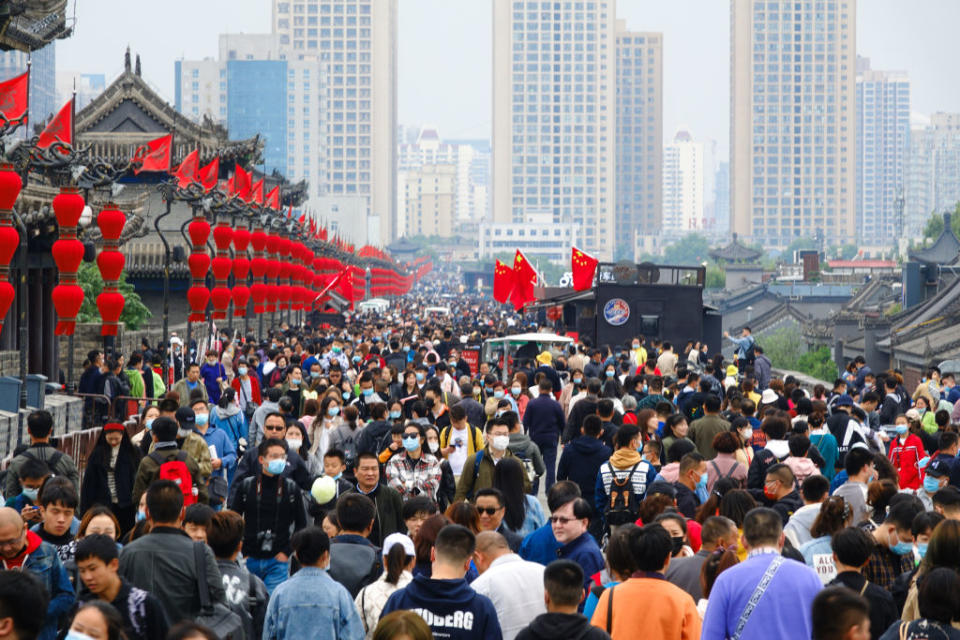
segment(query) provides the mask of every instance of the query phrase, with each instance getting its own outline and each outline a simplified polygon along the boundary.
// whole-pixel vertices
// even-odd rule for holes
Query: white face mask
[[[740,433],[742,437],[745,441],[749,441],[752,437],[753,432],[752,428],[750,429],[745,429],[741,431],[740,432]]]
[[[431,453],[436,453],[439,449],[439,442],[437,441],[429,441],[428,443],[428,447]]]
[[[287,438],[286,440],[288,444],[289,448],[295,451],[299,451],[299,450],[303,443],[302,439]]]
[[[509,435],[499,435],[495,436],[491,439],[491,447],[498,451],[505,451],[509,444]]]

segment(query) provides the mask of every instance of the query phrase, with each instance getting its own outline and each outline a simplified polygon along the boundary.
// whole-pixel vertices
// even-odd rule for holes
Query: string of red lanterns
[[[22,180],[9,163],[0,164],[0,329],[2,329],[4,320],[15,296],[14,286],[9,281],[9,265],[20,243],[20,234],[13,225],[13,214],[12,210],[22,188]]]
[[[125,300],[117,285],[125,264],[125,257],[119,250],[119,242],[127,217],[112,203],[107,203],[96,219],[102,235],[104,245],[96,260],[104,285],[103,291],[98,295],[96,302],[102,321],[101,336],[117,336],[119,319],[125,304]]]
[[[207,251],[206,243],[211,231],[210,223],[203,216],[202,210],[198,208],[194,212],[194,218],[188,225],[187,231],[191,242],[191,253],[187,260],[192,279],[191,287],[187,290],[187,299],[191,312],[188,318],[188,322],[204,322],[207,307],[210,300],[210,292],[205,283],[205,279],[210,267],[211,259]]]
[[[59,238],[53,244],[51,252],[59,272],[59,282],[54,288],[51,295],[58,319],[54,335],[74,335],[76,319],[84,300],[84,293],[77,280],[77,273],[84,255],[84,246],[77,238],[77,227],[85,205],[83,198],[76,187],[65,186],[53,200],[52,204],[59,228]]]

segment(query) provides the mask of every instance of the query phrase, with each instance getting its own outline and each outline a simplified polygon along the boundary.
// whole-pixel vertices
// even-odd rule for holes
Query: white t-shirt
[[[467,458],[469,432],[467,428],[457,429],[451,426],[449,443],[447,444],[454,446],[454,451],[449,455],[448,460],[455,476],[460,476],[465,462]],[[460,446],[455,445],[459,439]]]

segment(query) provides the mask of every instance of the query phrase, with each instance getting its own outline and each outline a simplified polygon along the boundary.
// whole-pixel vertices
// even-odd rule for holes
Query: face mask
[[[700,477],[698,482],[697,485],[698,488],[705,488],[707,484],[708,479],[708,475],[705,471]]]
[[[343,392],[342,395],[343,399],[346,400],[350,398],[350,393],[348,392]]]
[[[136,521],[139,522],[146,520],[146,512],[143,510],[138,510],[136,516]]]
[[[676,556],[682,549],[684,545],[684,540],[682,536],[680,537],[671,537],[672,547],[672,555]]]
[[[339,414],[340,410],[339,406],[334,405],[329,407],[327,412],[330,417],[335,416]]]
[[[409,452],[413,452],[419,448],[419,437],[405,437],[402,441],[404,448]]]
[[[94,640],[92,637],[84,633],[72,630],[70,630],[65,637],[64,640]]]
[[[498,390],[494,392],[494,398],[499,399],[500,399],[504,396],[504,392],[502,390]]]
[[[907,543],[900,540],[897,544],[890,547],[892,552],[897,555],[902,556],[912,553],[913,549],[912,543]]]
[[[632,348],[635,350],[640,348],[640,347],[639,343],[633,343]]]
[[[448,365],[452,367],[456,367],[457,363],[457,361],[455,360],[450,360],[448,363]]]
[[[927,550],[928,544],[926,543],[917,543],[916,547],[917,553],[921,559],[923,559]]]
[[[521,391],[521,387],[512,387],[511,389],[511,393],[515,396],[519,396]]]
[[[246,376],[248,371],[247,367],[238,367],[238,374],[241,376]]]
[[[410,350],[410,346],[408,345],[404,345],[402,348],[402,349],[404,352],[408,352]]]
[[[217,360],[215,359],[208,359],[207,362],[209,365],[214,366],[217,364]]]
[[[302,439],[287,438],[286,440],[290,449],[297,451],[299,450],[303,443]]]
[[[906,434],[908,430],[908,426],[907,425],[899,424],[900,425],[896,425],[895,429],[897,434],[900,435],[904,435]]]
[[[582,378],[580,377],[575,377],[573,380],[574,384],[576,384],[578,385],[582,383]]]
[[[505,412],[505,410],[499,410],[495,412],[495,417],[498,418],[502,417],[502,416]]]
[[[401,411],[390,411],[388,416],[392,419],[399,419],[401,415]]]
[[[492,448],[498,451],[502,451],[506,449],[509,444],[509,435],[500,435],[492,437],[491,446]]]
[[[352,361],[355,363],[359,363],[361,361],[361,357],[357,355],[356,355],[352,357]]]
[[[644,384],[642,387],[642,391],[644,394],[648,393],[648,385]]]
[[[340,347],[334,347],[333,346],[332,351],[334,354],[340,354],[342,350],[342,348]]]
[[[764,494],[764,496],[770,500],[774,501],[777,500],[777,496],[775,491],[772,491],[765,486],[763,490]]]
[[[924,490],[931,494],[936,493],[940,488],[939,483],[939,479],[928,475],[924,477],[923,486]]]
[[[422,373],[416,373],[415,376],[416,381],[421,382],[424,380],[424,374]]]
[[[310,375],[312,379],[316,379],[320,378],[321,374],[319,371],[312,371],[311,370]]]
[[[269,461],[267,465],[267,470],[270,474],[275,475],[281,475],[286,467],[286,461],[282,459],[275,459]]]
[[[614,376],[615,372],[614,371],[607,370],[605,373],[606,377],[611,378]]]
[[[437,441],[429,441],[428,443],[428,447],[431,453],[436,453],[439,449],[439,442]]]
[[[752,428],[748,429],[745,429],[739,432],[744,441],[749,441],[752,437],[753,432]]]
[[[365,398],[368,398],[373,395],[374,391],[372,388],[367,388],[369,389],[364,389],[363,388],[362,393]]]
[[[145,428],[146,430],[150,430],[155,419],[156,418],[150,418],[145,421]]]
[[[22,491],[23,495],[27,498],[32,502],[36,502],[38,495],[39,489],[35,488],[31,488],[23,487]]]
[[[195,415],[195,421],[198,426],[203,426],[207,424],[209,419],[209,415],[201,413]]]

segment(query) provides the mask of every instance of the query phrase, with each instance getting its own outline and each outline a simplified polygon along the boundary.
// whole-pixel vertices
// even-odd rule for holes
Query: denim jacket
[[[362,640],[366,635],[357,609],[347,590],[329,576],[325,570],[314,567],[304,567],[276,588],[269,600],[262,638],[266,640],[279,640],[299,638],[310,638],[314,640]]]

